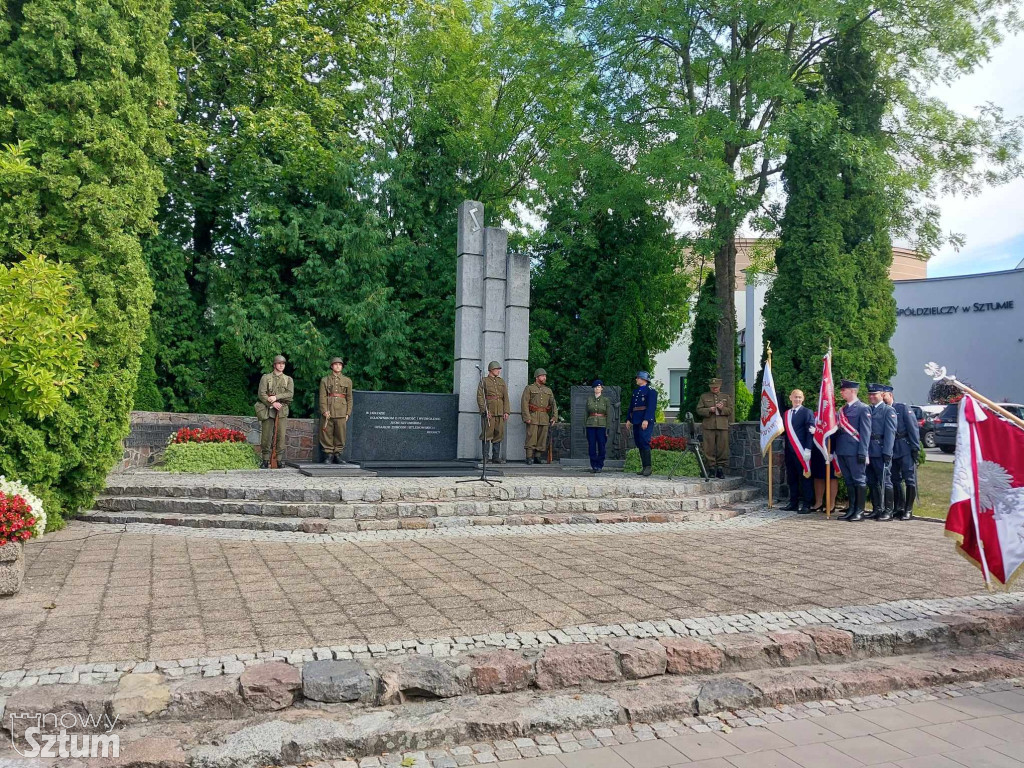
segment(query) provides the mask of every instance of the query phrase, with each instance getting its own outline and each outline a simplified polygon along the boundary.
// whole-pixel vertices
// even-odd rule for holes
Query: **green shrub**
[[[652,450],[652,466],[653,474],[667,476],[671,470],[673,476],[700,477],[699,465],[695,456],[692,452],[682,453],[675,451]],[[624,473],[635,473],[640,471],[641,465],[638,450],[634,448],[627,451],[624,469]]]
[[[734,413],[733,419],[738,422],[744,420],[751,411],[753,404],[753,395],[747,387],[742,379],[738,378],[736,382],[736,389]],[[758,419],[760,415],[760,411],[758,409]]]
[[[248,443],[170,443],[165,452],[161,469],[171,472],[192,473],[202,473],[219,470],[250,470],[257,469],[259,464],[254,446]]]

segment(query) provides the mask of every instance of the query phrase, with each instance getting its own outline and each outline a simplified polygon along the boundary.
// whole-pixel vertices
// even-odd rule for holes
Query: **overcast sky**
[[[1013,268],[1024,259],[1024,180],[1018,180],[1010,184],[986,190],[977,196],[965,199],[949,197],[941,200],[942,225],[945,230],[964,234],[967,241],[959,253],[947,246],[932,258],[928,267],[929,277],[986,272]],[[992,102],[1002,107],[1007,116],[1021,116],[1024,109],[1024,34],[1008,40],[995,50],[990,61],[974,73],[961,79],[952,86],[935,92],[960,112],[973,112],[978,105]]]

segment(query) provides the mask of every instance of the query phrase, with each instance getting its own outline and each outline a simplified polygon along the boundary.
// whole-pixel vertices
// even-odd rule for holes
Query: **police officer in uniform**
[[[866,469],[871,433],[871,412],[868,406],[860,401],[857,397],[859,382],[843,379],[840,384],[840,395],[846,404],[839,411],[839,428],[836,435],[835,452],[849,495],[849,510],[840,519],[854,522],[863,520],[863,514],[866,502]]]
[[[652,475],[652,465],[650,444],[656,416],[657,393],[650,385],[650,374],[645,371],[639,371],[636,376],[637,387],[633,390],[627,420],[632,429],[635,443],[640,455],[642,468],[638,475],[647,476]]]
[[[897,422],[895,411],[883,401],[884,385],[875,383],[868,384],[871,415],[871,431],[869,451],[869,461],[866,472],[867,483],[871,490],[872,512],[867,518],[882,521],[892,520],[893,510],[893,487],[891,479],[891,469]]]
[[[728,467],[729,459],[729,427],[733,410],[732,398],[728,395],[721,393],[722,379],[713,377],[709,383],[710,391],[702,394],[698,400],[697,409],[698,414],[702,419],[702,447],[708,462],[709,475],[713,472],[717,478],[724,478],[724,469]]]
[[[502,365],[496,361],[491,361],[488,365],[488,375],[482,379],[478,387],[477,398],[479,412],[486,418],[486,424],[480,437],[485,443],[491,443],[492,456],[491,461],[495,463],[504,463],[504,459],[500,456],[500,446],[505,434],[505,426],[510,414],[510,402],[506,383],[501,376]]]
[[[886,385],[883,392],[883,401],[896,412],[897,420],[891,474],[894,496],[894,517],[902,521],[911,520],[913,516],[912,511],[917,492],[916,472],[917,460],[920,449],[920,437],[918,420],[907,404],[893,402],[893,387]]]
[[[258,401],[255,405],[255,411],[261,425],[261,469],[269,468],[272,455],[276,420],[277,424],[277,442],[276,455],[279,466],[283,465],[285,452],[287,423],[289,404],[294,396],[294,386],[292,378],[283,373],[286,362],[285,356],[277,355],[273,362],[273,371],[262,376],[258,388]]]
[[[345,464],[340,455],[345,449],[347,422],[353,407],[353,392],[351,379],[342,373],[343,363],[342,358],[336,357],[330,361],[331,373],[321,379],[319,390],[319,402],[322,419],[320,435],[320,442],[323,452],[322,463]]]
[[[557,419],[557,406],[552,390],[546,386],[546,370],[538,367],[535,371],[535,382],[524,389],[521,401],[521,411],[524,422],[527,426],[525,446],[526,464],[536,464],[545,463],[549,426],[553,425]]]

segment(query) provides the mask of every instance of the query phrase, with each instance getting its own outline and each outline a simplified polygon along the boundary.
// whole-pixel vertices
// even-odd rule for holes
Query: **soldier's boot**
[[[863,512],[866,504],[867,490],[866,486],[856,486],[853,496],[854,501],[850,501],[854,506],[854,511],[852,515],[846,518],[849,522],[857,522],[865,519]]]
[[[492,454],[491,461],[498,464],[505,463],[505,461],[500,455],[500,442],[493,442],[492,445]]]
[[[334,460],[334,454],[324,453],[321,460],[321,464],[331,464]]]
[[[869,487],[870,495],[869,493],[872,509],[869,514],[864,507],[862,511],[864,519],[872,520],[881,514],[883,508],[882,493],[882,489],[881,485],[873,484]]]
[[[897,520],[902,513],[905,506],[905,500],[902,483],[894,483],[893,490],[893,518]]]
[[[648,448],[644,448],[641,455],[642,465],[641,475],[646,477],[652,475],[652,449]]]
[[[265,460],[262,460],[259,466],[260,469],[269,469],[269,461]]]
[[[889,521],[893,519],[894,488],[884,488],[884,505],[880,513],[875,515],[874,519],[878,521]]]
[[[724,469],[720,466],[716,468],[716,478],[719,479],[724,479],[725,476]]]
[[[914,485],[907,484],[906,488],[905,505],[898,518],[900,521],[907,521],[913,519],[913,515],[912,511],[914,502],[916,498],[917,492],[916,486]]]
[[[838,518],[839,520],[848,521],[858,513],[857,502],[857,486],[848,486],[848,508],[846,512]]]
[[[527,450],[525,458],[525,462],[528,466],[529,465],[533,463],[533,460],[532,453],[528,451]]]

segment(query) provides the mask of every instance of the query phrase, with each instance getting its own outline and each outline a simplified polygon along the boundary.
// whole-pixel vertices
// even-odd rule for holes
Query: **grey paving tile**
[[[835,740],[835,734],[823,724],[819,724],[818,720],[827,720],[827,718],[812,718],[814,719],[796,720],[768,724],[767,729],[795,745],[799,745],[826,742]]]
[[[800,765],[776,750],[770,750],[753,753],[748,753],[727,758],[727,761],[737,768],[800,768]]]
[[[813,743],[782,749],[780,752],[804,768],[856,768],[862,765],[860,761],[846,755],[829,745],[821,743]]]
[[[573,753],[561,755],[557,758],[565,768],[637,768],[631,765],[611,748],[601,748],[599,749],[588,749]]]
[[[935,724],[952,722],[969,719],[973,716],[936,701],[929,701],[901,706],[896,709],[918,717]]]
[[[952,726],[947,724],[928,726],[920,729],[924,732],[948,742],[959,748],[974,748],[1003,743],[1003,740],[986,732],[972,726],[965,722],[960,722]]]
[[[1024,761],[1024,750],[1018,742],[1002,742],[1004,743],[989,745],[988,748],[994,751],[1014,759]]]
[[[945,700],[944,705],[964,712],[976,717],[982,717],[1006,714],[1012,711],[995,703],[989,701],[978,696],[965,696],[961,697]]]
[[[690,762],[676,766],[670,768],[735,768],[735,766],[727,760],[723,758],[713,758],[694,762]]]
[[[890,731],[903,730],[909,728],[918,728],[933,724],[928,721],[916,715],[911,714],[896,707],[868,710],[858,713],[864,718],[881,726]]]
[[[1016,742],[1024,742],[1024,724],[1005,716],[994,716],[992,717],[980,718],[967,721],[970,725],[1005,741]]]
[[[993,750],[987,747],[976,749],[962,750],[955,752],[947,753],[946,757],[967,768],[1020,768],[1024,766],[1024,762]]]
[[[817,723],[844,738],[851,738],[868,735],[887,730],[884,726],[853,713],[841,713],[839,714],[816,719]]]
[[[740,754],[741,750],[716,733],[704,733],[674,737],[666,740],[670,745],[692,761],[697,761]]]
[[[664,740],[654,740],[612,747],[613,751],[616,753],[634,768],[661,768],[678,763],[686,757]]]
[[[563,768],[563,764],[554,756],[545,756],[497,763],[498,768]]]
[[[764,750],[770,750],[794,745],[795,744],[764,726],[741,728],[722,735],[723,739],[737,747],[744,752],[756,752]]]
[[[928,756],[912,758],[898,763],[899,768],[963,768],[961,763],[958,763],[946,756],[942,755],[930,755]]]
[[[877,734],[876,737],[887,743],[900,749],[914,757],[937,754],[953,750],[957,748],[950,743],[918,728],[911,728],[898,731],[893,731]]]
[[[867,765],[872,765],[910,758],[914,756],[871,735],[857,737],[830,742],[828,744],[843,753]]]
[[[1024,713],[1024,693],[1016,691],[1005,691],[986,694],[979,696],[982,700],[992,703],[1018,713]]]

